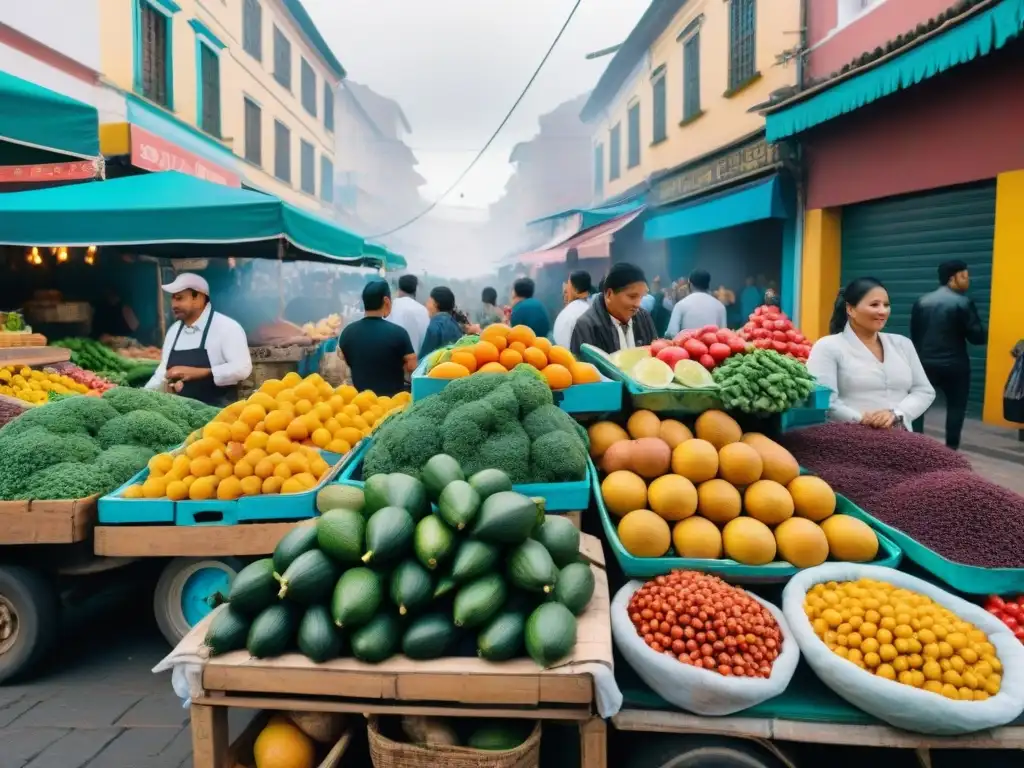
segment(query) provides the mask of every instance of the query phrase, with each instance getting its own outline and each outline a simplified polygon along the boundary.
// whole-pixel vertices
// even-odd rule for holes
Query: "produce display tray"
[[[588,478],[577,482],[565,483],[543,483],[514,485],[513,490],[530,497],[540,497],[545,499],[545,512],[559,512],[582,511],[588,509],[592,482],[596,482],[596,475],[592,463],[588,468]],[[362,440],[349,455],[341,469],[336,482],[362,488],[363,484],[362,467],[363,460],[372,443],[372,437]]]
[[[604,376],[601,382],[571,386],[566,389],[553,392],[555,404],[564,411],[571,413],[603,413],[621,410],[624,389],[620,381]],[[442,391],[450,380],[432,379],[425,372],[426,360],[423,360],[411,376],[413,401],[419,400]]]
[[[317,492],[335,479],[342,467],[342,461],[331,462],[331,454],[320,453],[333,468],[323,480],[311,490],[298,494],[243,497],[237,500],[225,501],[214,499],[202,501],[172,501],[168,499],[124,499],[121,494],[131,485],[144,482],[150,471],[146,467],[115,491],[101,498],[98,503],[99,524],[107,525],[167,524],[181,526],[222,526],[250,522],[305,520],[317,516],[315,499]]]
[[[607,542],[625,575],[630,578],[646,579],[667,573],[674,569],[695,570],[715,574],[729,582],[741,584],[773,584],[786,582],[801,570],[785,561],[776,561],[760,566],[744,565],[730,559],[703,559],[668,556],[657,558],[642,558],[631,555],[620,542],[615,524],[603,501],[596,471],[591,467],[594,495]],[[902,551],[896,543],[876,529],[879,545],[878,557],[870,564],[887,567],[897,568],[902,558]],[[837,494],[836,514],[843,513],[855,516],[861,511],[849,500]]]

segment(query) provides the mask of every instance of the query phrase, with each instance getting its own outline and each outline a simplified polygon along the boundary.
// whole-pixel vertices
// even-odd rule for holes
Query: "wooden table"
[[[596,538],[584,534],[581,552],[591,561],[596,581],[595,594],[586,612],[579,617],[577,644],[572,657],[560,667],[544,670],[527,658],[496,664],[476,658],[451,657],[429,662],[415,662],[400,656],[375,666],[347,658],[316,665],[301,655],[289,654],[275,659],[254,660],[244,650],[207,660],[201,671],[201,693],[194,692],[191,713],[194,768],[232,768],[228,762],[229,740],[227,722],[228,708],[429,716],[513,718],[575,722],[579,726],[582,768],[606,768],[606,722],[595,714],[595,686],[590,672],[594,664],[612,666],[612,644],[609,620],[609,592],[601,545]],[[210,616],[191,631],[178,647],[178,652],[193,653],[200,647]]]

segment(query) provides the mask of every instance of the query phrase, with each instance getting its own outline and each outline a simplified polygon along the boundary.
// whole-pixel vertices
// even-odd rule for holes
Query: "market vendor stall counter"
[[[595,670],[612,668],[612,643],[609,624],[609,594],[600,542],[586,536],[580,552],[595,566],[596,590],[586,612],[580,616],[575,649],[570,659],[555,668],[543,669],[528,658],[493,664],[474,657],[451,657],[422,663],[399,656],[375,666],[347,658],[316,665],[297,653],[260,661],[241,651],[205,660],[191,668],[186,659],[200,659],[204,654],[201,648],[209,619],[193,629],[165,661],[169,667],[178,659],[189,679],[194,768],[229,768],[228,708],[374,714],[507,718],[576,722],[580,733],[581,765],[585,768],[606,768],[606,722],[596,714]]]

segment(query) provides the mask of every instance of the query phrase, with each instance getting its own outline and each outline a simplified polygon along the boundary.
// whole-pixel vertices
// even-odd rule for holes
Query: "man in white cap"
[[[235,320],[213,310],[209,299],[210,290],[206,279],[192,273],[182,273],[172,282],[162,287],[171,297],[171,310],[177,320],[170,328],[164,340],[161,363],[145,388],[153,390],[168,389],[178,394],[212,405],[225,405],[237,399],[237,385],[251,374],[252,364],[245,331]]]

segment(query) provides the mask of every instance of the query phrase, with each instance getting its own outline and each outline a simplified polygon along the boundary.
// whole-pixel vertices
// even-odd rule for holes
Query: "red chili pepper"
[[[992,611],[992,609],[1002,609],[1005,604],[1004,600],[997,595],[990,595],[985,604],[986,609]]]
[[[1010,602],[1004,605],[1003,610],[1008,616],[1017,617],[1021,616],[1022,607],[1018,603]]]
[[[1018,627],[1018,623],[1017,619],[1011,616],[1003,616],[1002,619],[1003,623],[1012,630],[1016,630]]]

